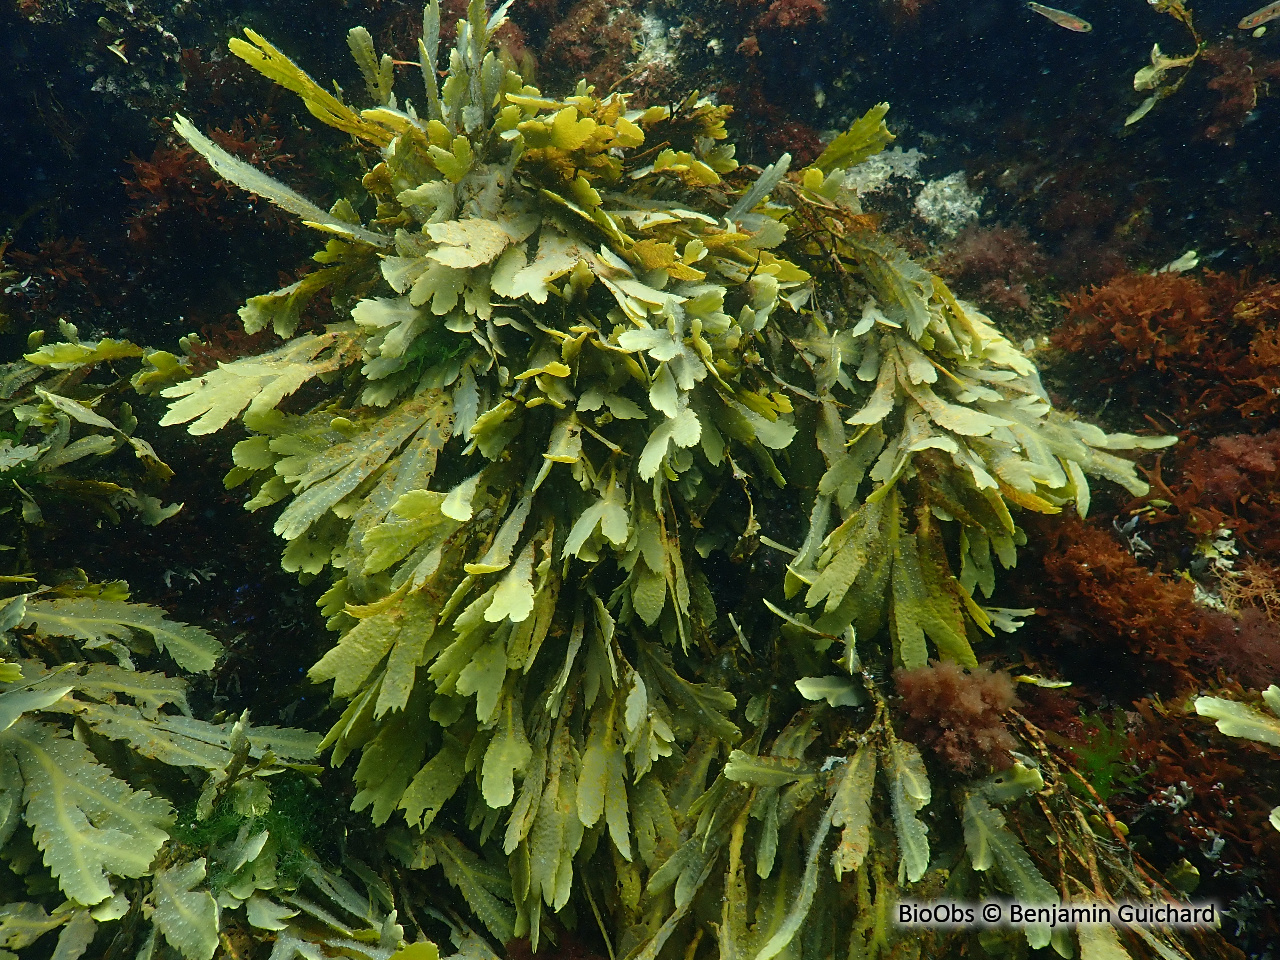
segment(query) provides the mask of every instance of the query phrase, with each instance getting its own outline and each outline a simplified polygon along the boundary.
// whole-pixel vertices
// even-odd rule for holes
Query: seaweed
[[[1087,363],[1098,388],[1122,399],[1130,409],[1169,418],[1178,428],[1202,435],[1241,431],[1256,433],[1273,428],[1271,395],[1277,385],[1272,349],[1280,316],[1280,286],[1271,281],[1206,271],[1203,277],[1177,273],[1124,273],[1101,285],[1065,298],[1069,319],[1053,333],[1053,344],[1067,351],[1075,363]]]
[[[912,670],[898,670],[895,674],[895,686],[912,721],[906,731],[920,742],[930,747],[948,765],[964,773],[986,766],[1006,768],[1013,764],[1012,751],[1018,744],[1000,716],[1015,705],[1014,682],[1007,673],[981,666],[967,673],[953,662],[934,663]]]
[[[155,862],[130,865],[153,945],[163,938],[190,960],[207,960],[231,935],[282,956],[435,956],[433,944],[408,944],[398,911],[476,957],[493,952],[466,922],[497,943],[585,940],[611,957],[864,955],[909,948],[913,933],[890,924],[890,903],[944,887],[957,896],[1172,898],[1175,889],[1146,867],[1099,796],[1072,788],[1072,756],[1015,709],[1007,677],[979,670],[975,646],[1017,622],[992,600],[1026,543],[1026,516],[1089,510],[1091,476],[1144,496],[1150,489],[1125,454],[1167,446],[1173,438],[1110,433],[1054,408],[1033,364],[986,317],[874,228],[846,186],[847,171],[892,140],[877,104],[799,171],[785,154],[761,169],[740,164],[727,132],[728,108],[696,94],[646,108],[582,82],[565,98],[546,96],[492,48],[508,9],[470,0],[440,77],[441,6],[426,6],[413,93],[394,88],[394,64],[359,27],[349,33],[366,106],[315,79],[255,31],[230,43],[234,54],[301,99],[311,116],[349,136],[364,176],[327,207],[236,156],[182,116],[174,128],[220,177],[290,215],[319,237],[314,269],[240,309],[246,332],[273,331],[283,343],[197,371],[174,354],[139,381],[172,402],[162,420],[207,445],[236,430],[227,487],[273,517],[283,568],[319,585],[333,640],[307,676],[331,687],[336,706],[319,747],[352,783],[342,791],[377,863],[343,862],[366,894],[314,861],[281,879],[279,844],[293,835],[266,820],[270,774],[320,776],[307,751],[268,750],[262,740],[299,738],[223,717],[198,783],[179,787],[201,823],[174,846],[157,819]],[[891,706],[917,676],[981,689],[966,732],[927,757]],[[1225,954],[1213,933],[1125,933],[1131,956]],[[981,938],[992,950],[1073,949],[1071,932],[1038,923]],[[152,622],[96,600],[92,610],[125,626],[91,636],[109,652]],[[931,760],[967,750],[1004,769],[963,780]],[[163,710],[135,736],[155,754],[172,748],[173,711]],[[46,364],[76,363],[105,349],[102,343],[40,346]],[[976,949],[972,931],[931,931],[937,953]],[[737,595],[710,584],[718,564],[750,571]]]

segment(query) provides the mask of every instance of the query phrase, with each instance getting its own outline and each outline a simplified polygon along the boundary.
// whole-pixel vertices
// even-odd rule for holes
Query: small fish
[[[1280,0],[1275,0],[1243,18],[1238,24],[1238,28],[1242,30],[1251,30],[1279,17],[1280,17]]]
[[[1049,679],[1035,674],[1019,675],[1013,677],[1016,681],[1048,689],[1071,687],[1072,685],[1071,681]]]
[[[1075,15],[1062,10],[1040,4],[1032,0],[1026,4],[1031,10],[1045,17],[1054,23],[1073,32],[1086,33],[1092,31],[1092,25],[1087,21]],[[1275,5],[1280,6],[1280,0]]]

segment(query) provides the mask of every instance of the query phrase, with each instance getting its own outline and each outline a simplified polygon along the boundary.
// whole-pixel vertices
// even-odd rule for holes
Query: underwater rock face
[[[0,380],[0,507],[9,517],[0,639],[0,954],[38,942],[63,954],[428,957],[558,952],[617,957],[1000,951],[1198,957],[1264,949],[1279,832],[1270,663],[1280,662],[1271,499],[1273,282],[1196,268],[1237,256],[1201,244],[1222,222],[1203,213],[1249,180],[1223,176],[1218,198],[1165,203],[1199,174],[1193,160],[1161,179],[1160,139],[1182,121],[1244,151],[1257,135],[1238,53],[1196,50],[1222,122],[1196,114],[1198,73],[1166,56],[1112,100],[1045,134],[1044,111],[961,83],[972,50],[913,73],[895,59],[969,29],[939,8],[895,5],[899,34],[867,46],[866,10],[810,2],[658,3],[534,0],[497,9],[455,0],[426,10],[382,2],[346,38],[355,66],[326,66],[338,18],[304,39],[262,29],[180,56],[189,94],[159,84],[113,5],[85,57],[121,63],[81,86],[99,109],[178,118],[163,142],[103,148],[107,173],[56,168],[55,183],[125,184],[119,199],[18,219],[0,263],[11,349]],[[1233,931],[1026,925],[1017,929],[893,925],[892,903],[942,898],[1053,903],[1064,889],[1112,899],[1215,897],[1238,920]],[[1147,50],[1095,15],[1087,40],[1043,22],[987,75],[1012,75],[1028,55],[1027,98],[1062,87],[1066,42]],[[180,7],[156,20],[184,46],[232,21],[234,9]],[[1170,265],[1163,273],[1131,268],[1078,295],[1063,287],[1128,259]],[[887,82],[911,144],[893,151],[875,85]],[[80,30],[91,7],[62,5],[31,26]],[[1266,220],[1250,206],[1238,232],[1265,258]],[[58,222],[96,224],[86,240],[31,237]],[[1102,116],[1119,126],[1152,91],[1160,95],[1114,144]],[[941,114],[930,84],[952,84]]]

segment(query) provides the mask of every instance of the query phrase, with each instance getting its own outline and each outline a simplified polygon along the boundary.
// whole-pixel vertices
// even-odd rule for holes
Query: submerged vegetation
[[[174,128],[219,176],[292,215],[323,238],[312,271],[240,309],[246,333],[274,332],[280,345],[194,373],[191,358],[108,339],[39,344],[0,374],[7,508],[32,524],[53,495],[160,523],[176,509],[122,484],[74,480],[71,465],[130,447],[154,480],[167,472],[119,395],[127,389],[172,401],[160,420],[210,444],[235,434],[225,486],[272,515],[284,569],[318,585],[332,641],[306,676],[333,687],[328,732],[256,725],[245,711],[207,721],[192,716],[187,680],[140,668],[164,652],[185,675],[209,672],[223,649],[213,636],[130,599],[125,585],[70,581],[41,589],[19,575],[0,614],[0,845],[10,871],[0,881],[0,958],[58,929],[57,955],[314,958],[434,959],[445,937],[471,959],[577,941],[616,958],[774,957],[1024,955],[1029,947],[1088,957],[1232,957],[1218,931],[1101,927],[903,928],[891,920],[898,901],[998,897],[1029,903],[1182,900],[1186,877],[1161,878],[1107,804],[1139,778],[1123,769],[1124,723],[1094,725],[1089,755],[1016,699],[1014,677],[978,660],[985,648],[1016,656],[1026,610],[998,605],[1028,541],[1027,516],[1089,512],[1091,476],[1141,498],[1151,491],[1129,457],[1176,439],[1106,431],[1053,406],[1034,363],[984,316],[895,244],[862,209],[847,173],[893,141],[880,103],[795,172],[788,154],[760,170],[739,163],[726,126],[730,108],[697,95],[645,108],[582,83],[564,99],[543,94],[492,46],[508,10],[471,0],[440,81],[441,9],[431,0],[423,15],[419,88],[396,92],[393,62],[361,27],[348,34],[364,83],[364,105],[349,104],[250,29],[230,49],[353,142],[364,177],[327,210],[233,155],[181,116]],[[1275,719],[1238,700],[1201,696],[1194,705],[1227,735],[1276,744]],[[345,782],[359,845],[306,828],[330,785]],[[125,380],[112,364],[137,358],[143,369]],[[1093,314],[1070,335],[1100,339]],[[1023,674],[1033,698],[1055,681]]]

